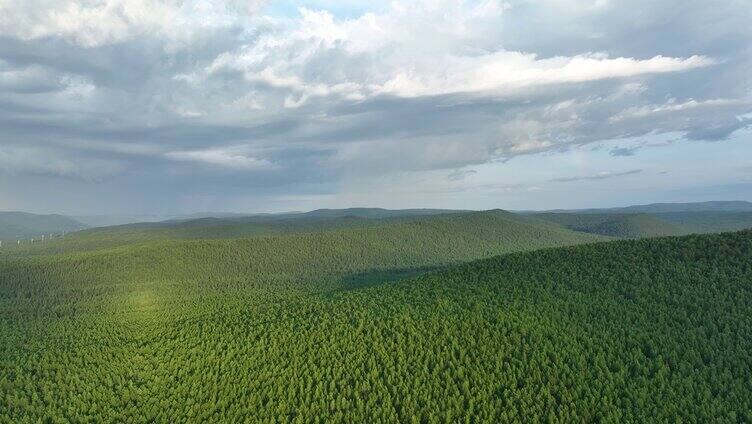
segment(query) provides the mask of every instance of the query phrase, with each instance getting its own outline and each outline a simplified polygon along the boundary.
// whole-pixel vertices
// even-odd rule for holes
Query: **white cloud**
[[[240,153],[234,149],[229,148],[227,149],[218,149],[168,152],[164,156],[168,159],[175,161],[202,163],[226,168],[242,170],[259,170],[272,168],[273,164],[267,160]]]
[[[199,111],[187,108],[187,107],[180,106],[175,109],[175,113],[180,116],[186,118],[198,118],[204,115],[203,114],[203,113]]]
[[[532,52],[505,50],[497,39],[497,21],[507,8],[502,2],[489,0],[481,3],[456,0],[419,1],[417,6],[396,2],[382,14],[367,13],[353,19],[336,19],[330,12],[301,9],[299,17],[270,23],[272,29],[250,43],[241,45],[235,51],[222,53],[205,69],[206,77],[227,69],[242,72],[247,80],[288,92],[278,104],[288,107],[299,107],[312,98],[332,96],[339,99],[359,101],[370,97],[387,94],[402,97],[414,97],[464,93],[498,93],[510,90],[553,84],[580,83],[607,79],[685,71],[709,66],[718,63],[712,58],[701,55],[678,57],[655,55],[646,58],[628,57],[612,57],[603,53],[591,52],[568,56],[540,57]]]
[[[513,145],[510,149],[511,152],[515,154],[529,153],[547,150],[552,145],[551,141],[545,140],[542,141],[538,140],[529,140]]]
[[[96,89],[95,85],[86,79],[76,76],[65,75],[60,79],[64,87],[63,94],[69,96],[79,99],[85,98],[91,96]]]
[[[433,70],[424,73],[400,71],[382,86],[382,91],[408,97],[424,95],[448,94],[462,92],[492,92],[503,89],[548,84],[585,82],[611,78],[630,77],[640,75],[683,71],[711,65],[715,63],[712,59],[701,56],[694,56],[687,58],[675,58],[659,56],[643,60],[632,58],[611,58],[598,54],[590,54],[571,57],[557,57],[546,59],[539,59],[533,54],[503,51],[477,57],[449,58],[439,74]]]
[[[259,0],[238,1],[228,0],[211,2],[199,0],[5,0],[0,3],[0,35],[29,39],[52,37],[61,37],[86,47],[92,47],[119,42],[150,34],[154,34],[175,39],[187,38],[198,32],[207,28],[227,26],[254,12],[264,2]]]
[[[665,103],[660,105],[636,106],[628,108],[611,117],[610,121],[620,121],[638,118],[642,118],[658,114],[665,114],[703,109],[710,109],[722,107],[736,107],[743,106],[750,102],[737,99],[712,99],[701,101],[690,99],[685,102],[678,102],[673,97]]]

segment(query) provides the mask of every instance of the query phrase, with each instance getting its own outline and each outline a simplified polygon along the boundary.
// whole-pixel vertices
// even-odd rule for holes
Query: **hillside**
[[[47,215],[43,215],[21,212],[0,212],[0,240],[7,243],[12,242],[16,242],[17,239],[34,237],[39,238],[44,235],[48,236],[51,234],[59,235],[63,232],[68,232],[80,230],[87,227],[83,224],[70,218],[60,215],[53,214]]]
[[[426,216],[464,212],[470,211],[435,209],[394,209],[372,208],[347,208],[345,209],[321,209],[305,212],[255,213],[211,212],[200,212],[178,215],[89,215],[73,216],[74,219],[85,224],[90,227],[99,227],[133,225],[138,226],[145,223],[155,223],[159,226],[168,226],[172,224],[208,218],[215,219],[224,219],[248,222],[262,222],[292,219],[339,218],[349,217],[370,218],[378,219],[385,218]]]
[[[178,228],[228,227],[246,225],[255,226],[262,228],[266,226],[293,227],[298,226],[302,227],[320,224],[326,226],[337,220],[357,220],[368,219],[372,220],[391,219],[405,219],[472,212],[468,211],[429,209],[407,209],[393,210],[377,208],[350,208],[346,209],[320,209],[307,212],[269,213],[245,215],[219,214],[211,215],[197,214],[158,221],[148,221],[119,225],[119,227],[133,229]]]
[[[659,213],[654,215],[659,219],[672,223],[695,233],[706,233],[732,231],[737,231],[752,228],[752,211],[748,212],[717,211],[715,212],[683,212]]]
[[[597,240],[591,236],[568,231],[552,224],[498,210],[483,212],[455,213],[446,215],[420,216],[399,216],[381,219],[352,217],[279,219],[258,221],[254,218],[209,218],[185,221],[134,224],[115,227],[97,228],[80,232],[42,244],[11,246],[0,252],[6,256],[42,255],[88,251],[121,246],[144,244],[160,240],[212,239],[311,234],[327,232],[338,232],[339,236],[357,239],[364,236],[366,240],[377,240],[382,236],[394,239],[396,243],[410,244],[410,237],[414,234],[423,234],[442,243],[471,236],[480,243],[474,249],[482,250],[489,246],[508,252],[512,245],[520,245],[516,250]],[[331,236],[320,236],[323,243],[331,243],[323,240]],[[456,260],[468,259],[464,257]]]
[[[439,209],[400,209],[396,210],[379,208],[347,208],[345,209],[320,209],[304,213],[296,214],[300,217],[324,217],[328,218],[347,217],[374,218],[389,218],[400,217],[440,215],[455,213],[469,212],[470,211]]]
[[[657,203],[641,205],[633,205],[624,207],[576,209],[569,210],[563,209],[557,209],[545,211],[525,211],[528,213],[542,212],[555,213],[575,213],[602,214],[606,213],[625,214],[632,214],[645,213],[649,214],[670,213],[695,212],[752,212],[752,202],[742,201],[708,201],[706,202],[674,203]]]
[[[652,213],[685,212],[707,212],[752,211],[752,202],[740,201],[710,201],[708,202],[682,203],[657,203],[645,205],[636,205],[623,208],[616,208],[617,211],[623,213]]]
[[[539,219],[559,224],[571,230],[621,238],[636,238],[653,237],[688,234],[690,231],[675,223],[664,220],[648,214],[621,214],[569,213],[542,213],[531,215]]]
[[[752,417],[752,387],[746,377],[752,373],[752,305],[747,301],[752,293],[752,231],[741,233],[607,243],[508,255],[457,266],[392,286],[373,288],[340,298],[345,305],[357,305],[378,298],[370,307],[376,310],[400,303],[401,319],[384,318],[387,326],[403,320],[411,324],[394,339],[408,341],[426,355],[397,357],[387,369],[396,370],[394,379],[407,363],[423,384],[444,389],[434,392],[405,390],[414,396],[404,410],[421,412],[424,418],[443,405],[456,405],[455,414],[462,415],[462,405],[474,404],[473,414],[492,421],[627,422],[701,421],[710,422],[748,422]],[[430,372],[433,363],[441,370],[463,370],[468,386],[442,385],[453,371]],[[415,351],[394,340],[387,349],[406,353]]]
[[[514,254],[462,264],[417,277],[391,281],[385,272],[491,253],[501,245],[498,234],[487,236],[504,219],[514,224],[514,247],[531,246],[530,234],[539,237],[556,235],[533,225],[526,227],[500,211],[457,220],[402,223],[399,231],[385,233],[384,228],[230,240],[177,240],[91,252],[0,262],[0,388],[0,416],[7,421],[87,421],[230,422],[257,421],[397,422],[478,421],[557,422],[742,421],[752,419],[752,389],[747,378],[752,371],[752,286],[752,232],[603,243]],[[380,271],[373,280],[359,278],[367,271]],[[451,237],[433,238],[438,229]]]

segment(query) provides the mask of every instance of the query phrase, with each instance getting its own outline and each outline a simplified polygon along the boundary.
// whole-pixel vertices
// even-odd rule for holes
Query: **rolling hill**
[[[328,218],[358,217],[363,218],[388,218],[412,216],[426,216],[470,211],[435,209],[395,209],[397,210],[378,208],[347,208],[345,209],[321,209],[305,212],[258,213],[212,212],[208,211],[188,214],[168,215],[87,215],[73,216],[74,219],[90,227],[99,227],[120,226],[132,224],[139,225],[146,223],[156,223],[160,225],[190,221],[208,218],[217,219],[236,219],[249,222],[262,222],[278,220],[295,219]]]
[[[569,213],[532,213],[526,215],[547,221],[559,224],[572,230],[621,238],[636,238],[661,236],[726,232],[752,228],[752,212],[736,211],[689,211],[685,212],[635,213],[599,213],[591,212]]]
[[[680,212],[658,213],[654,214],[655,217],[663,221],[674,224],[695,233],[706,233],[736,231],[752,228],[752,212],[734,211],[699,211],[697,212]]]
[[[710,201],[708,202],[682,203],[659,203],[644,205],[638,205],[622,208],[618,208],[614,210],[623,213],[649,213],[654,214],[658,213],[679,212],[709,212],[752,211],[752,202],[740,201]]]
[[[648,214],[614,214],[608,213],[604,214],[588,213],[541,213],[531,215],[539,219],[559,224],[571,230],[620,238],[636,238],[653,237],[688,234],[690,231],[684,227]]]
[[[629,214],[646,213],[650,214],[665,213],[688,212],[748,212],[752,211],[752,202],[742,201],[709,201],[705,202],[677,203],[657,203],[641,205],[633,205],[625,207],[605,208],[573,209],[574,210],[558,209],[539,212],[562,213],[590,213],[601,214],[606,213]],[[527,213],[534,213],[537,211],[524,211]]]
[[[457,216],[445,216],[379,227],[234,239],[158,241],[93,251],[0,260],[0,411],[0,419],[8,421],[240,422],[247,421],[408,422],[473,421],[506,422],[547,421],[551,422],[742,421],[752,419],[752,388],[747,380],[752,362],[752,286],[752,232],[622,241],[547,249],[492,257],[415,276],[419,269],[502,252],[591,241],[598,238],[498,211]]]
[[[600,240],[590,235],[574,232],[553,224],[499,210],[494,211],[457,213],[427,216],[400,216],[378,219],[345,216],[341,218],[306,218],[263,220],[259,221],[255,218],[209,218],[186,221],[135,224],[86,230],[41,244],[10,246],[1,252],[7,257],[89,251],[120,246],[148,244],[155,241],[263,237],[285,236],[290,237],[307,235],[320,238],[320,243],[335,243],[326,238],[337,237],[366,240],[391,239],[396,244],[410,245],[410,237],[418,234],[445,244],[473,237],[473,251],[488,251],[488,254]],[[463,256],[456,260],[471,259],[479,256]]]
[[[58,214],[43,215],[21,212],[0,212],[0,240],[8,242],[15,242],[17,239],[34,237],[39,238],[43,235],[48,236],[52,233],[58,235],[64,232],[70,232],[80,230],[87,227],[83,224],[70,218]]]
[[[442,215],[457,213],[470,212],[465,210],[431,209],[397,209],[397,210],[378,208],[348,208],[344,209],[322,209],[296,214],[282,214],[286,217],[311,218],[317,217],[322,218],[356,217],[365,218],[384,218],[407,217]]]

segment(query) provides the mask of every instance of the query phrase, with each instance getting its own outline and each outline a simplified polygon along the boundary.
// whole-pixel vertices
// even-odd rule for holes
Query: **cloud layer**
[[[752,13],[746,1],[559,1],[434,0],[396,1],[384,6],[353,2],[346,6],[323,2],[301,3],[291,10],[275,2],[179,0],[0,0],[0,178],[48,177],[56,181],[72,180],[135,188],[150,177],[178,208],[194,208],[187,200],[198,191],[212,192],[215,200],[301,198],[301,204],[314,206],[310,196],[343,196],[381,181],[383,191],[397,180],[421,185],[427,191],[476,177],[473,168],[504,163],[518,157],[587,148],[617,141],[612,158],[634,155],[653,145],[649,139],[666,135],[686,143],[725,140],[752,123]],[[563,175],[548,180],[573,183],[584,178]],[[623,171],[604,169],[600,175],[614,176]]]

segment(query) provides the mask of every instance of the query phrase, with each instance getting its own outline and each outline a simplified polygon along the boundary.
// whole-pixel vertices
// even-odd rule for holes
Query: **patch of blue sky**
[[[300,16],[300,9],[303,8],[313,10],[325,10],[330,13],[337,19],[351,19],[359,17],[366,13],[370,12],[377,13],[387,8],[389,4],[388,2],[372,2],[345,0],[302,0],[298,1],[288,0],[271,1],[262,11],[267,15],[278,18],[292,18]]]
[[[538,209],[624,206],[637,203],[672,201],[745,200],[752,201],[752,129],[737,131],[727,140],[712,142],[684,140],[678,132],[630,139],[610,140],[599,144],[573,148],[564,151],[518,156],[504,162],[496,162],[470,167],[474,172],[467,177],[467,187],[478,187],[474,194],[468,194],[469,202],[476,208]],[[636,148],[630,156],[613,155],[612,151],[618,148]]]

